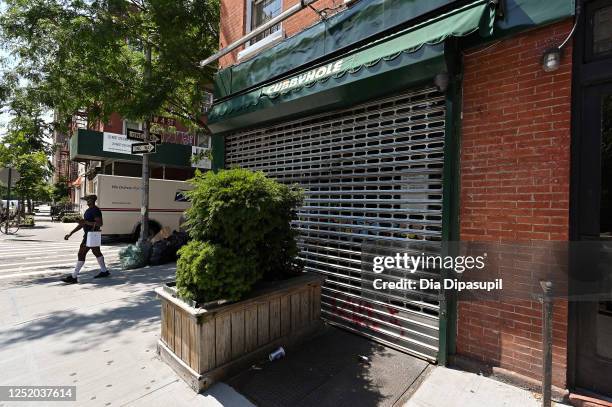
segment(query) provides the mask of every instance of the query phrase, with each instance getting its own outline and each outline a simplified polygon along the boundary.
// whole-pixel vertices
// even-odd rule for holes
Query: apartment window
[[[247,32],[251,32],[280,14],[282,11],[282,0],[246,0],[247,12],[246,28]],[[282,40],[283,36],[281,24],[279,23],[261,33],[247,43],[246,47],[238,53],[238,60],[249,57],[262,50],[270,47]]]
[[[281,13],[282,9],[282,0],[247,0],[247,4],[250,12],[250,21],[249,32],[264,24]],[[272,27],[253,39],[252,43],[258,42],[267,36],[275,32],[280,30],[280,24],[279,24]]]

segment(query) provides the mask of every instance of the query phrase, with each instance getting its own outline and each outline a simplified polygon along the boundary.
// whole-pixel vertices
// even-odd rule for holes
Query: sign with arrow
[[[131,147],[131,153],[134,154],[144,154],[155,153],[156,151],[156,144],[154,143],[134,143]]]
[[[158,134],[153,133],[149,133],[149,135],[148,140],[145,140],[144,132],[141,130],[127,129],[127,133],[126,135],[127,139],[132,140],[144,142],[155,143],[160,143],[161,141],[161,136]]]

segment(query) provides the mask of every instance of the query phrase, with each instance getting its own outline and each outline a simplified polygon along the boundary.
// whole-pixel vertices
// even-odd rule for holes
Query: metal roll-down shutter
[[[442,223],[442,183],[445,113],[445,97],[435,89],[424,89],[359,105],[351,108],[225,136],[226,167],[236,166],[261,171],[281,182],[300,184],[305,190],[306,198],[295,226],[300,232],[299,244],[306,271],[322,273],[327,277],[322,293],[322,316],[329,321],[383,343],[430,360],[436,360],[438,347],[439,304],[435,292],[375,291],[371,285],[374,278],[383,278],[389,281],[415,277],[399,271],[381,275],[372,273],[371,265],[364,264],[362,252],[367,245],[385,244],[426,243],[429,251],[440,251]]]

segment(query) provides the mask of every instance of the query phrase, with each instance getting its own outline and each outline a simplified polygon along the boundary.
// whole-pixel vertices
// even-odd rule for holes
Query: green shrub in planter
[[[300,189],[281,184],[267,177],[262,173],[238,168],[216,172],[198,173],[192,182],[196,188],[188,193],[192,206],[186,212],[186,225],[193,242],[179,253],[181,257],[177,263],[177,287],[184,297],[201,301],[212,301],[222,299],[237,299],[249,290],[254,283],[263,278],[270,280],[278,278],[295,271],[297,254],[296,231],[291,228],[290,221],[296,217],[295,208],[302,203],[302,193]],[[216,289],[218,283],[212,279],[221,280],[225,285],[233,281],[241,286],[237,288],[224,288],[224,292]],[[195,248],[204,249],[206,253],[200,256],[189,255]]]
[[[243,297],[261,277],[254,256],[243,256],[219,245],[201,241],[193,240],[179,250],[179,257],[177,261],[177,286],[179,295],[184,299],[205,302],[221,299],[236,301]]]
[[[78,213],[69,213],[62,215],[61,220],[62,223],[75,223],[82,219],[82,216]]]

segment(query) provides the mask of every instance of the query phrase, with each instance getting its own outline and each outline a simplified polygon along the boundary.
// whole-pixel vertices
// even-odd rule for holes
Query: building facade
[[[130,154],[128,141],[126,137],[128,129],[140,131],[143,124],[125,119],[117,113],[112,113],[106,122],[89,123],[85,115],[74,115],[68,135],[57,132],[53,135],[56,148],[52,161],[54,167],[53,182],[67,182],[70,186],[70,192],[73,203],[78,204],[81,197],[93,188],[92,182],[96,174],[102,174],[141,177],[140,156]],[[152,125],[155,132],[160,135],[163,153],[153,155],[150,174],[152,178],[179,180],[185,180],[193,177],[195,168],[190,161],[192,149],[200,147],[208,148],[208,137],[198,136],[181,123],[169,118],[153,116]],[[124,140],[124,152],[106,145],[108,137],[113,137],[119,141]]]
[[[612,2],[608,0],[424,1],[365,0],[348,2],[320,0],[221,59],[215,86],[215,103],[209,117],[217,166],[240,166],[262,171],[283,182],[299,183],[306,189],[306,202],[299,212],[300,247],[306,270],[327,276],[322,296],[322,316],[331,323],[434,362],[484,367],[528,385],[542,378],[542,305],[536,297],[470,300],[423,291],[416,296],[371,290],[373,275],[365,266],[369,251],[382,247],[435,252],[447,242],[563,242],[610,238],[610,149],[612,123]],[[608,300],[569,301],[567,296],[553,301],[553,384],[560,389],[584,389],[612,397],[612,357],[612,345],[605,345],[612,332],[612,303]],[[295,4],[298,0],[222,0],[221,47],[233,42]]]

